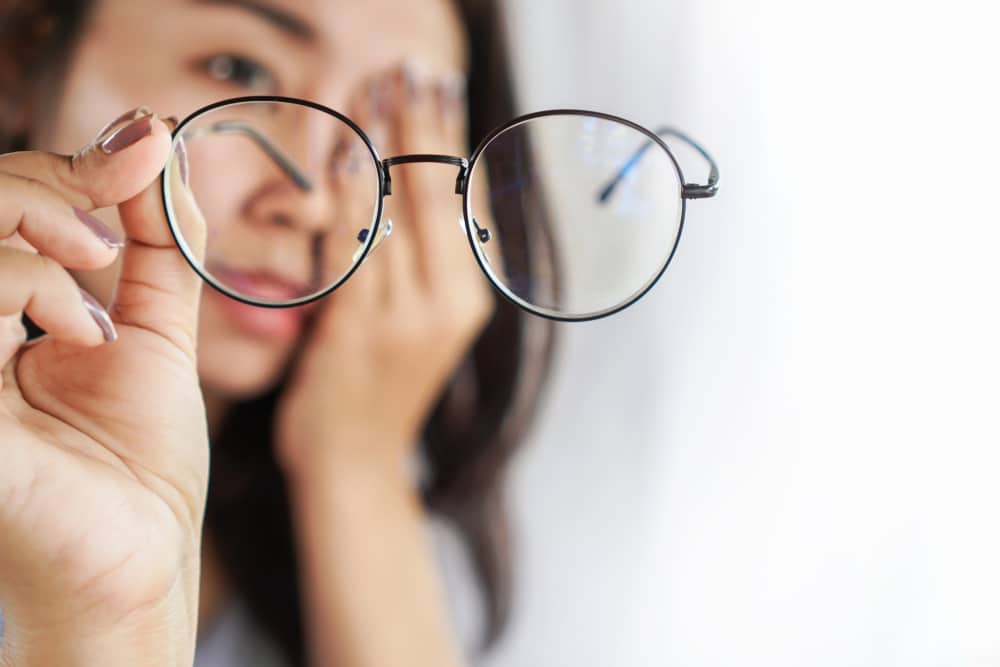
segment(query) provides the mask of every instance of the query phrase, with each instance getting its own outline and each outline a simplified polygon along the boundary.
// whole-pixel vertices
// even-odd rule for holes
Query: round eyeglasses
[[[349,117],[311,101],[274,96],[254,96],[224,100],[199,109],[177,125],[165,174],[179,174],[190,194],[183,194],[171,178],[162,178],[162,197],[171,231],[188,264],[213,288],[241,302],[264,307],[297,307],[327,295],[348,280],[392,230],[392,220],[383,219],[383,199],[392,193],[392,166],[427,161],[457,167],[454,194],[462,196],[462,226],[480,268],[499,293],[526,311],[551,319],[575,321],[606,317],[636,302],[658,281],[674,255],[683,227],[687,199],[714,197],[719,187],[719,170],[710,155],[686,135],[668,127],[654,132],[626,119],[589,110],[549,110],[518,117],[486,135],[469,158],[441,155],[409,155],[381,158],[369,137]],[[705,184],[687,183],[664,137],[686,143],[707,162],[710,172]],[[182,220],[193,203],[204,222],[204,259],[198,259]],[[275,195],[299,200],[296,216],[267,207]],[[325,146],[323,160],[314,159],[319,142]],[[304,169],[320,161],[322,169]]]

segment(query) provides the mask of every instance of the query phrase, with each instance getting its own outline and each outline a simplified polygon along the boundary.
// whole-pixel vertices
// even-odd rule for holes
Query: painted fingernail
[[[139,117],[151,115],[151,111],[146,106],[139,106],[121,115],[104,126],[96,135],[95,143],[103,140],[110,131],[116,128],[123,123],[134,120]]]
[[[453,114],[465,109],[466,100],[465,93],[465,85],[464,78],[454,79],[448,79],[437,82],[434,86],[434,90],[439,109],[444,113]]]
[[[401,68],[400,73],[402,78],[403,86],[406,96],[411,102],[417,100],[420,95],[420,88],[418,76],[415,65],[411,62],[405,62]]]
[[[185,144],[182,137],[178,136],[175,146],[175,152],[177,157],[179,174],[183,185],[188,186],[188,159]]]
[[[152,134],[153,128],[152,122],[153,118],[151,115],[139,118],[133,121],[129,124],[117,130],[105,139],[99,144],[100,148],[104,153],[109,155],[124,149],[134,144],[145,137]]]
[[[369,87],[369,98],[370,112],[373,118],[380,119],[387,117],[389,115],[391,104],[391,94],[390,83],[384,79],[380,79],[371,83]]]
[[[445,97],[453,102],[464,102],[467,92],[467,80],[464,74],[457,72],[444,77],[440,82],[443,93]]]
[[[121,248],[125,245],[124,241],[102,222],[92,215],[73,206],[73,210],[76,216],[89,230],[109,248]]]
[[[16,344],[21,345],[27,341],[27,330],[19,317],[13,317],[11,318],[4,318],[9,320],[10,331]]]
[[[81,296],[86,309],[100,329],[106,342],[112,342],[116,340],[118,336],[112,321],[108,313],[95,298],[80,287]]]

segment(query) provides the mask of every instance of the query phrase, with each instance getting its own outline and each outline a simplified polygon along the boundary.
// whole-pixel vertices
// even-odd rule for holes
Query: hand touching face
[[[461,225],[461,197],[454,194],[456,168],[432,163],[392,167],[393,193],[385,199],[383,218],[393,220],[393,231],[342,287],[321,302],[312,336],[298,363],[280,415],[278,448],[285,467],[294,470],[332,452],[338,458],[373,458],[393,466],[402,465],[437,394],[492,312],[493,298],[475,261]],[[403,66],[373,80],[353,99],[351,114],[369,134],[383,155],[423,153],[465,155],[465,105],[460,82],[433,78]],[[350,201],[351,174],[348,170],[340,180],[342,198]],[[356,200],[359,217],[366,213],[365,201]]]

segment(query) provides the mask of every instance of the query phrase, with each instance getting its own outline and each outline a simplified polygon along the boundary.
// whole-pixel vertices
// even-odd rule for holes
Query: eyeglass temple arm
[[[195,128],[184,133],[185,138],[195,138],[204,134],[241,134],[251,139],[299,188],[305,192],[309,192],[314,188],[309,180],[293,162],[279,151],[264,135],[248,124],[238,121],[219,121],[207,127]]]
[[[682,197],[690,199],[711,198],[718,192],[720,176],[717,164],[708,152],[699,144],[690,137],[677,129],[669,127],[662,127],[655,132],[656,136],[663,137],[672,136],[686,143],[701,155],[707,162],[709,166],[709,175],[707,184],[684,183],[682,191]],[[598,194],[599,203],[606,203],[618,185],[637,164],[648,149],[653,146],[654,142],[650,140],[640,147],[622,167],[612,179]]]

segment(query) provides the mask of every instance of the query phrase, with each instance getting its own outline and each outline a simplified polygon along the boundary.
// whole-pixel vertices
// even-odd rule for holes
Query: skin
[[[314,664],[450,666],[459,662],[443,613],[438,584],[424,536],[422,507],[405,473],[422,423],[449,375],[489,317],[492,302],[464,237],[454,223],[461,211],[452,168],[420,164],[395,168],[386,214],[396,222],[394,232],[337,293],[295,315],[236,306],[201,284],[176,251],[163,216],[156,176],[167,158],[169,126],[159,120],[225,97],[270,93],[306,98],[345,112],[371,136],[382,156],[424,152],[464,155],[464,101],[442,93],[464,66],[462,31],[447,0],[269,0],[268,6],[297,18],[304,30],[285,30],[240,2],[105,0],[99,3],[70,63],[61,97],[31,133],[35,152],[0,156],[0,199],[13,205],[0,218],[0,278],[8,295],[0,300],[0,441],[8,443],[0,485],[0,570],[11,573],[0,593],[10,624],[0,664],[190,664],[197,624],[209,622],[228,596],[224,572],[200,539],[207,480],[207,437],[235,401],[258,394],[289,373],[275,428],[275,450],[288,479],[305,585],[307,635]],[[265,187],[273,175],[249,172],[239,188],[219,185],[217,169],[193,170],[189,190],[172,170],[180,216],[198,251],[206,219],[239,230],[252,222],[274,236],[274,247],[293,255],[330,207],[352,208],[350,173],[323,181],[326,157],[336,153],[337,137],[317,126],[292,152],[298,164],[325,184],[307,198],[287,187]],[[109,157],[93,145],[98,128],[138,104],[155,111],[151,135]],[[65,269],[110,311],[119,339],[106,344]],[[205,64],[218,55],[251,58],[262,69],[248,81],[224,80]],[[129,243],[118,253],[82,227],[69,206],[92,212]],[[50,336],[23,349],[19,318],[24,307]]]

